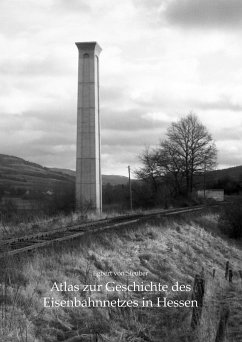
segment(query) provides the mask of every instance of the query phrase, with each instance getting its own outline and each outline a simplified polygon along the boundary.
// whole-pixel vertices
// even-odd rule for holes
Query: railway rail
[[[140,222],[144,220],[156,217],[163,217],[185,213],[200,211],[206,207],[205,205],[193,207],[181,208],[162,210],[153,210],[137,214],[125,215],[112,218],[98,220],[65,227],[37,233],[31,235],[7,239],[0,241],[0,259],[13,255],[18,254],[32,250],[50,245],[54,243],[75,239],[85,234],[129,225]]]

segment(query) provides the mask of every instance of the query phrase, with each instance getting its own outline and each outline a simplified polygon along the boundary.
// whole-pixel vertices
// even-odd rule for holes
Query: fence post
[[[232,269],[229,269],[229,282],[232,282],[233,274],[233,273]]]
[[[225,279],[227,280],[229,269],[229,261],[226,262],[225,273]]]
[[[198,275],[195,275],[193,290],[192,296],[192,300],[196,300],[197,302],[197,306],[194,306],[193,309],[191,323],[191,328],[194,329],[196,328],[199,323],[201,317],[203,305],[203,300],[205,288],[205,282],[204,278],[200,275],[196,274]]]
[[[226,333],[226,329],[228,321],[229,316],[229,312],[230,313],[228,308],[224,308],[221,312],[220,315],[220,319],[217,331],[215,342],[223,342],[225,341]]]

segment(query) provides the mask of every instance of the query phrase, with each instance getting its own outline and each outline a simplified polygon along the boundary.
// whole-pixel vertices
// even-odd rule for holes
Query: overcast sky
[[[0,0],[0,153],[18,156],[45,166],[75,169],[77,86],[77,75],[78,51],[74,43],[85,41],[97,41],[103,49],[100,57],[102,166],[102,174],[127,174],[127,164],[133,168],[138,165],[137,155],[147,146],[158,144],[170,123],[193,110],[207,127],[215,140],[219,151],[218,160],[218,168],[242,165],[242,0],[20,0]]]

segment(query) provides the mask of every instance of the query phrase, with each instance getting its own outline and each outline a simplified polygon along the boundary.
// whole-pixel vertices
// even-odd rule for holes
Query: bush
[[[229,236],[230,237],[235,239],[240,238],[242,237],[242,203],[240,202],[235,202],[230,204],[229,204],[224,207],[224,212],[220,215],[219,222],[219,226],[222,232]]]
[[[5,223],[11,221],[16,221],[17,217],[17,209],[15,204],[10,200],[8,201],[2,205],[1,204],[0,213],[0,217],[2,222]]]

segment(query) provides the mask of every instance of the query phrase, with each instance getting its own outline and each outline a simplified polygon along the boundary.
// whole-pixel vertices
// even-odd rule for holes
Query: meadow
[[[215,342],[221,313],[229,308],[229,316],[226,341],[233,342],[242,341],[242,285],[240,276],[242,257],[242,250],[228,239],[218,234],[219,213],[211,211],[170,218],[162,218],[132,226],[86,235],[77,240],[57,245],[28,254],[1,260],[0,288],[0,340],[4,342],[16,341],[23,342],[52,342],[57,341],[76,342],[80,341],[141,342],[145,341],[158,342],[192,341],[197,342]],[[58,301],[71,300],[75,297],[79,300],[91,299],[126,300],[135,300],[140,301],[144,298],[152,300],[160,294],[137,292],[107,292],[104,285],[108,282],[126,285],[130,283],[161,283],[170,286],[176,282],[193,287],[195,274],[201,274],[205,280],[205,290],[202,313],[200,323],[195,329],[191,329],[192,308],[184,307],[44,307],[44,298],[51,297]],[[61,284],[100,284],[102,290],[98,292],[50,291],[54,283]],[[170,292],[166,294],[170,299],[187,300],[191,299],[191,292]],[[225,278],[225,265],[228,260],[233,271],[233,280],[230,284]],[[146,276],[139,275],[138,271]]]

